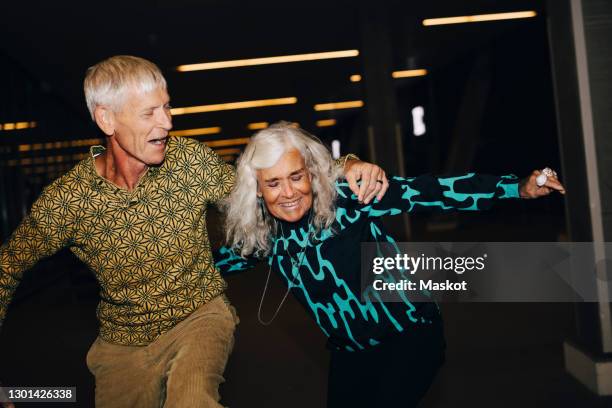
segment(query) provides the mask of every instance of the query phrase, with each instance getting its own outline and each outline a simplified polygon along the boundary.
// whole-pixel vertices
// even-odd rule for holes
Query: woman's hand
[[[344,172],[345,177],[349,184],[350,189],[357,195],[358,201],[367,204],[375,197],[380,201],[389,187],[388,179],[383,169],[374,164],[357,160],[347,160],[345,165]],[[360,184],[357,183],[358,180],[362,180]]]
[[[559,181],[556,174],[550,175],[544,176],[541,170],[534,170],[531,175],[522,180],[519,184],[519,194],[521,198],[531,199],[545,196],[550,194],[554,191],[557,191],[565,195],[565,188]],[[537,179],[541,174],[545,179],[545,183],[542,185],[538,185]]]

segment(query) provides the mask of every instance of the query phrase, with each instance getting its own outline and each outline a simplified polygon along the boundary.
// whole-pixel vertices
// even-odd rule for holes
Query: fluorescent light
[[[332,150],[332,156],[334,159],[338,159],[340,156],[340,141],[338,140],[333,140],[331,144]]]
[[[393,71],[391,74],[393,78],[399,78],[414,77],[427,75],[427,69],[415,69],[413,70],[409,70]],[[362,80],[362,76],[358,74],[354,74],[350,76],[350,82],[359,82]]]
[[[190,64],[177,66],[177,71],[182,72],[228,68],[261,65],[296,62],[341,58],[354,57],[359,55],[359,50],[343,50],[337,51],[313,53],[288,55],[282,56],[255,58],[234,60],[220,61],[205,63]]]
[[[35,128],[38,124],[34,121],[30,121],[32,122],[12,122],[8,123],[0,124],[0,130],[10,131],[11,130],[19,130],[31,128]]]
[[[46,171],[38,171],[35,173],[41,173],[49,171],[49,164],[59,163],[58,164],[64,163],[68,163],[81,160],[89,156],[89,153],[78,153],[80,154],[66,155],[50,156],[31,158],[27,158],[8,160],[7,163],[9,167],[21,166],[42,165],[46,165],[45,167],[41,167]]]
[[[426,127],[423,119],[425,112],[423,106],[416,106],[411,110],[413,121],[413,132],[414,136],[421,136],[426,133]]]
[[[336,124],[336,120],[334,119],[324,119],[322,120],[318,120],[316,123],[317,127],[326,127],[333,126]]]
[[[205,144],[211,148],[216,147],[234,146],[247,144],[250,140],[250,139],[251,138],[248,137],[244,138],[227,139],[208,141],[204,141]]]
[[[99,138],[93,138],[91,139],[85,139],[66,141],[59,141],[42,143],[26,144],[20,144],[18,147],[18,151],[22,152],[29,151],[47,150],[58,149],[73,147],[78,147],[89,146],[103,143],[105,139]]]
[[[396,71],[392,72],[392,77],[395,78],[399,78],[414,77],[427,75],[427,70],[425,69],[413,69],[415,70],[410,70]]]
[[[171,115],[179,115],[199,113],[218,111],[229,110],[253,108],[269,106],[284,105],[288,105],[297,103],[297,97],[284,97],[286,98],[281,98],[257,100],[225,103],[208,105],[192,106],[191,107],[175,108],[171,109]]]
[[[186,136],[184,137],[195,136],[217,134],[221,132],[221,127],[208,127],[204,128],[199,128],[180,130],[174,130],[169,132],[169,136],[179,136],[177,137]]]
[[[464,23],[478,22],[498,20],[517,19],[534,17],[538,14],[534,11],[523,11],[519,12],[512,12],[488,14],[464,16],[425,19],[422,23],[425,26],[442,25]]]
[[[268,122],[255,122],[253,123],[249,123],[247,127],[248,127],[249,130],[258,130],[267,128],[269,126]]]
[[[216,153],[221,156],[228,155],[237,155],[241,153],[241,149],[237,148],[228,148],[224,149],[219,149],[215,150]]]
[[[314,107],[315,111],[319,111],[332,110],[341,109],[356,108],[363,107],[364,103],[360,99],[355,101],[350,101],[316,104]]]

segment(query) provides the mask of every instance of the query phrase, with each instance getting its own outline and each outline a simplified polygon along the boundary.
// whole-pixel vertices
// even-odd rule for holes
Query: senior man
[[[88,69],[84,83],[87,105],[93,119],[106,136],[106,147],[93,146],[89,156],[43,190],[27,216],[0,250],[0,325],[23,272],[40,260],[66,246],[93,271],[101,287],[97,316],[100,323],[99,335],[87,354],[87,363],[96,380],[96,407],[219,407],[218,387],[233,343],[233,333],[238,320],[224,293],[226,285],[213,263],[206,225],[206,205],[227,195],[234,184],[234,168],[224,162],[210,148],[192,139],[168,137],[172,124],[166,81],[156,65],[141,58],[130,56],[114,56]],[[383,194],[387,186],[385,174],[379,167],[356,160],[343,160],[356,194],[366,202]]]

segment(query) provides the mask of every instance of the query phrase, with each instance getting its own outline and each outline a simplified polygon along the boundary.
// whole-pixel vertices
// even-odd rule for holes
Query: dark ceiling
[[[350,83],[348,79],[351,74],[360,72],[361,63],[359,58],[183,73],[174,72],[174,66],[188,63],[360,48],[362,27],[360,17],[364,1],[259,1],[255,2],[184,0],[77,2],[5,1],[0,4],[0,51],[30,74],[48,92],[54,94],[83,120],[87,120],[81,85],[86,68],[111,55],[131,54],[145,57],[157,63],[166,74],[174,107],[289,96],[297,96],[301,102],[297,106],[256,109],[175,117],[175,129],[220,125],[239,136],[246,123],[283,117],[290,119],[300,109],[312,109],[312,103],[361,97],[360,85]],[[377,1],[377,5],[388,10],[394,69],[423,68],[433,70],[504,31],[515,28],[520,21],[433,27],[422,27],[422,18],[534,9],[543,12],[540,2],[513,0],[448,1]]]

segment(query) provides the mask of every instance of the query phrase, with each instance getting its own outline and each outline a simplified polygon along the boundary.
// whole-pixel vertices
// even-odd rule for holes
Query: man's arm
[[[356,196],[358,201],[367,204],[375,198],[381,200],[385,194],[389,186],[388,180],[385,171],[377,165],[367,162],[362,161],[355,155],[349,154],[336,160],[336,166],[342,166],[344,176],[346,179],[351,190]]]
[[[385,172],[377,165],[362,161],[355,155],[349,154],[340,158],[335,161],[335,165],[342,168],[351,189],[358,197],[361,202],[368,203],[375,197],[381,199],[388,187],[388,181]],[[219,155],[211,149],[203,144],[201,144],[201,153],[203,158],[201,171],[202,179],[208,186],[207,190],[209,194],[207,198],[210,202],[215,202],[227,196],[233,187],[235,182],[235,168],[231,165],[223,161]],[[361,184],[356,182],[361,179]]]
[[[72,227],[70,210],[71,206],[66,192],[61,189],[56,181],[44,190],[41,195],[34,203],[29,213],[22,221],[6,243],[0,247],[0,328],[5,317],[7,308],[20,281],[24,271],[30,268],[39,260],[44,257],[49,256],[68,244],[72,238]]]
[[[221,272],[223,276],[231,275],[245,271],[254,268],[257,263],[262,260],[254,256],[248,256],[244,258],[238,255],[232,248],[224,246],[219,249],[220,250],[213,251],[213,256],[215,261],[215,265]]]
[[[235,182],[235,168],[231,165],[227,163],[213,150],[201,142],[199,153],[202,157],[199,171],[200,181],[207,186],[203,189],[206,193],[206,199],[210,202],[216,202],[228,195],[233,187]]]

